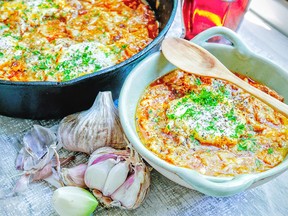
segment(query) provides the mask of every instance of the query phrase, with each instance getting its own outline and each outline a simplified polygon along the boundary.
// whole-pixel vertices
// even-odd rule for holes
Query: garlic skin
[[[103,147],[95,151],[90,157],[88,163],[88,167],[86,171],[84,180],[86,185],[91,189],[95,197],[106,207],[120,207],[126,209],[136,209],[143,202],[149,190],[150,182],[150,172],[148,168],[136,151],[131,146],[125,150],[118,150],[108,147]]]
[[[121,126],[117,108],[114,105],[111,92],[99,92],[92,107],[88,110],[67,116],[60,122],[58,130],[58,139],[65,149],[73,151],[77,151],[84,152],[90,154],[100,147],[109,146],[118,149],[122,149],[126,147],[126,144],[124,139],[123,130]]]
[[[59,179],[60,163],[59,156],[57,152],[61,147],[57,142],[56,127],[47,128],[40,125],[33,125],[33,128],[25,133],[21,143],[23,146],[20,151],[16,159],[16,169],[22,171],[22,175],[16,184],[13,190],[14,193],[20,193],[27,189],[30,182],[41,180],[44,180],[56,187],[60,187],[64,185],[62,183]]]
[[[53,149],[58,150],[56,136],[51,128],[46,128],[42,126],[38,125],[33,125],[33,128],[25,133],[23,137],[23,146],[18,155],[16,159],[16,169],[21,170],[27,171],[32,170],[38,170],[42,169],[45,165],[51,161],[55,153]]]

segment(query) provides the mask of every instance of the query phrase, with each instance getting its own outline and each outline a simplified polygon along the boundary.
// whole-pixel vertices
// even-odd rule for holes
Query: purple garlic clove
[[[135,171],[136,172],[131,175],[128,178],[121,186],[121,187],[116,190],[111,196],[111,197],[114,201],[118,201],[125,207],[131,209],[135,204],[137,200],[138,196],[138,195],[140,192],[141,185],[144,181],[144,173],[142,169],[142,167],[138,166],[140,167],[136,167]]]
[[[87,164],[81,164],[77,166],[70,168],[63,168],[61,174],[62,180],[66,186],[75,186],[85,188],[87,187],[84,180],[85,173],[87,168]]]

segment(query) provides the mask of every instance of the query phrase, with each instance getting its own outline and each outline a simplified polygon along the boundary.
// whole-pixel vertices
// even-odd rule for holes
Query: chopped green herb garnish
[[[228,118],[228,120],[232,121],[236,121],[237,118],[236,117],[234,114],[234,109],[233,108],[227,113],[223,115]]]
[[[252,138],[254,136],[251,134],[247,134],[248,139],[249,138]]]
[[[195,83],[197,86],[200,86],[202,83],[200,79],[201,78],[196,78]]]
[[[179,102],[179,104],[176,105],[181,105],[182,102],[183,103],[185,103],[189,100],[187,99],[189,98],[185,97],[183,99],[182,97],[181,103]]]
[[[22,46],[18,45],[16,45],[15,48],[17,50],[26,50],[26,48]]]
[[[40,51],[36,50],[31,52],[35,55],[39,55],[40,53]]]
[[[196,116],[194,115],[198,113],[191,107],[186,110],[186,112],[179,118],[189,117],[191,117]]]
[[[255,159],[255,164],[258,169],[262,164],[262,163],[259,159]]]
[[[227,90],[227,88],[223,85],[222,84],[219,88],[219,94],[220,92],[223,96],[228,97],[230,94],[229,90]]]
[[[71,79],[72,78],[68,75],[65,75],[63,79],[63,81],[67,81]]]
[[[2,35],[5,37],[11,36],[12,33],[10,32],[6,32]]]
[[[245,124],[238,124],[235,129],[235,134],[233,134],[229,137],[234,138],[239,138],[239,136],[243,134],[245,130]]]
[[[190,135],[189,137],[191,141],[194,141],[195,139],[194,135]]]
[[[22,56],[20,55],[18,55],[13,57],[15,58],[13,59],[17,60],[21,59]]]
[[[6,28],[9,28],[10,25],[9,24],[7,25],[3,24],[5,25],[0,26],[0,30],[2,30]]]
[[[22,38],[19,36],[12,36],[14,39],[19,40]]]
[[[195,92],[191,92],[189,96],[190,99],[194,102],[199,104],[203,106],[216,106],[218,103],[223,101],[223,96],[219,94],[217,94],[211,91],[205,90],[207,89],[202,89],[200,93],[196,94]]]
[[[83,53],[82,56],[82,61],[83,65],[88,66],[89,62],[90,62],[90,58],[87,53]]]
[[[255,152],[257,148],[256,140],[254,139],[243,139],[238,143],[237,148],[240,151],[248,151]]]
[[[47,74],[50,76],[54,76],[55,72],[52,72],[52,71]]]
[[[95,72],[101,69],[103,67],[99,66],[101,65],[95,64],[94,72],[95,70]]]
[[[274,149],[272,148],[270,148],[266,151],[268,151],[268,154],[272,154],[274,151]]]
[[[176,118],[175,114],[166,114],[167,118],[170,119],[175,119]]]
[[[117,46],[113,46],[112,49],[112,53],[116,54],[120,54],[122,50],[123,49],[118,48]]]
[[[0,54],[0,58],[4,57],[4,55],[1,51]]]
[[[206,129],[208,131],[212,130],[215,131],[218,129],[214,126],[216,125],[210,125],[204,129]]]
[[[44,70],[48,69],[48,67],[45,63],[41,62],[38,67],[40,69]]]
[[[236,134],[243,134],[243,133],[245,129],[245,125],[244,124],[240,124],[236,126],[235,131]]]

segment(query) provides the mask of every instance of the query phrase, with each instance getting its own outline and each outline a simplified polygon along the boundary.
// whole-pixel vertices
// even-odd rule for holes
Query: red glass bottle
[[[190,40],[196,35],[201,32],[211,27],[216,26],[224,26],[229,28],[233,30],[236,30],[244,15],[247,9],[250,0],[183,0],[182,10],[183,14],[183,18],[185,26],[186,32],[185,38]]]

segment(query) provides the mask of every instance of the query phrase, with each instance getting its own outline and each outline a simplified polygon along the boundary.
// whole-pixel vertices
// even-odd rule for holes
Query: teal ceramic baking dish
[[[136,132],[135,119],[135,112],[138,101],[144,90],[152,81],[176,68],[167,61],[160,51],[147,57],[141,62],[133,70],[127,78],[121,90],[119,101],[119,107],[121,123],[124,129],[125,133],[135,149],[142,155],[149,164],[162,174],[171,180],[183,186],[200,191],[205,194],[213,196],[227,196],[236,194],[245,190],[262,184],[281,174],[288,169],[288,157],[282,163],[275,167],[267,171],[256,174],[245,174],[234,177],[214,177],[203,175],[190,169],[175,166],[159,158],[147,149],[141,142]],[[261,83],[265,84],[279,93],[288,101],[288,72],[284,70],[269,60],[253,53],[241,40],[235,32],[223,27],[215,27],[207,30],[196,36],[192,41],[206,49],[214,55],[229,69],[248,76]],[[233,46],[206,42],[207,40],[215,36],[223,36],[232,42]]]

